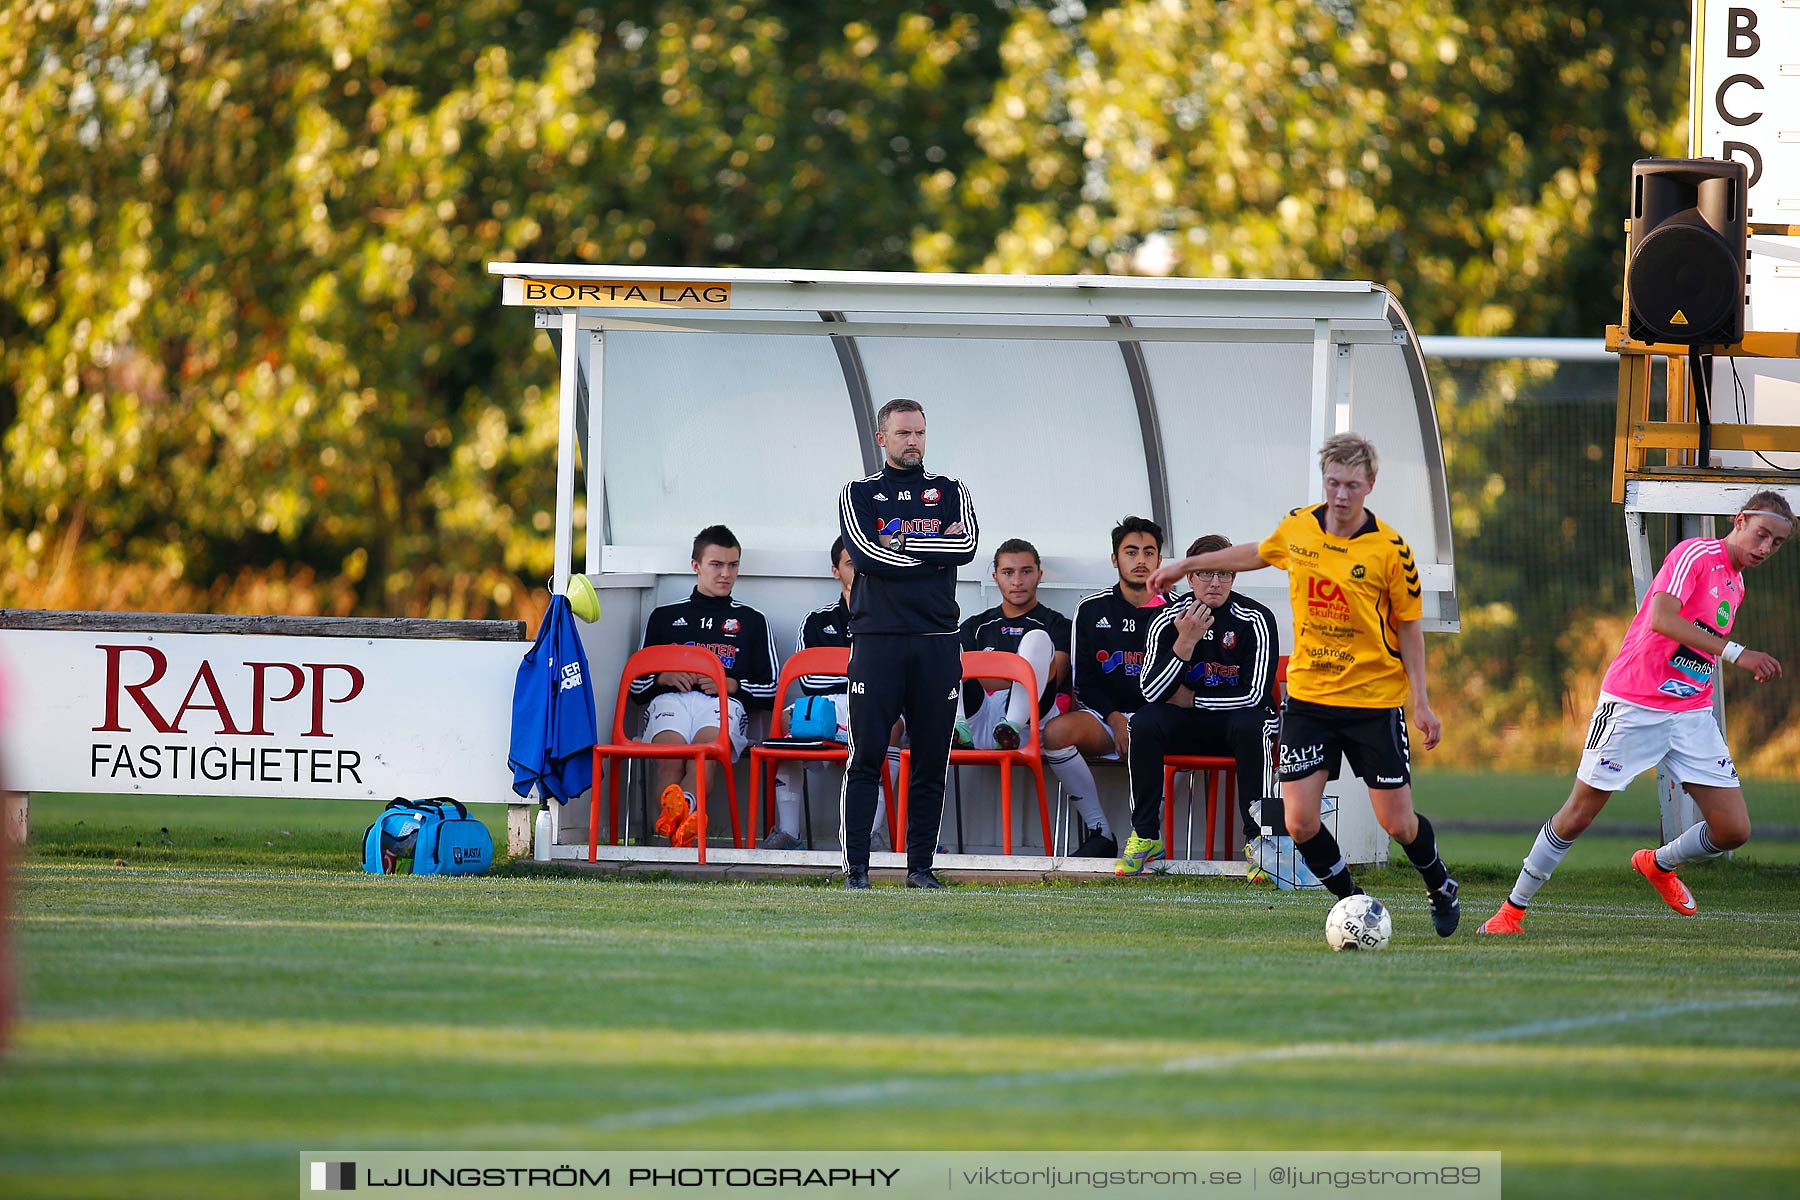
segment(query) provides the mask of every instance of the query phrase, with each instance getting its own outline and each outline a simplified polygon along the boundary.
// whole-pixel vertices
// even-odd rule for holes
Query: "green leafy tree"
[[[1393,286],[1426,333],[1591,333],[1617,309],[1619,229],[1632,159],[1678,148],[1684,84],[1685,3],[1432,3],[1427,0],[1131,0],[1077,17],[1066,6],[1022,11],[1001,48],[1006,73],[974,127],[985,156],[960,172],[945,168],[928,182],[944,214],[939,229],[920,235],[917,256],[935,268],[1057,272],[1161,270],[1191,276],[1367,278]]]
[[[88,562],[158,562],[173,579],[208,580],[245,564],[285,561],[357,582],[365,609],[414,612],[445,590],[503,607],[520,582],[548,574],[555,363],[521,331],[524,314],[501,314],[488,260],[903,267],[923,200],[915,176],[970,153],[965,117],[987,96],[1004,16],[986,5],[895,8],[871,18],[861,4],[660,2],[593,6],[489,0],[449,7],[405,1],[255,4],[154,0],[96,5],[15,0],[0,11],[0,211],[9,236],[0,275],[0,414],[5,420],[6,554],[27,575],[72,530]]]

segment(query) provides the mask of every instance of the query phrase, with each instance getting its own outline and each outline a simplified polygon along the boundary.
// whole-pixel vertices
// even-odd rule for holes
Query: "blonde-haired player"
[[[1448,938],[1460,922],[1457,885],[1439,856],[1433,827],[1412,805],[1406,713],[1408,706],[1429,750],[1439,742],[1442,728],[1428,701],[1419,572],[1405,539],[1364,507],[1380,466],[1373,443],[1355,433],[1342,433],[1326,439],[1319,452],[1325,503],[1295,508],[1261,544],[1247,543],[1189,557],[1163,567],[1150,583],[1161,591],[1192,571],[1248,571],[1271,565],[1287,570],[1295,633],[1279,739],[1279,771],[1287,829],[1310,869],[1337,898],[1359,892],[1334,836],[1319,823],[1323,791],[1344,758],[1367,785],[1377,820],[1400,844],[1426,884],[1436,932]]]
[[[1714,679],[1720,659],[1749,671],[1759,684],[1782,675],[1781,664],[1769,654],[1746,648],[1728,637],[1744,600],[1743,570],[1761,565],[1782,546],[1794,525],[1791,507],[1779,492],[1758,491],[1733,518],[1731,531],[1722,539],[1692,538],[1677,544],[1665,559],[1603,680],[1573,790],[1564,805],[1540,830],[1509,897],[1478,932],[1493,935],[1519,934],[1528,904],[1611,797],[1641,772],[1663,763],[1694,799],[1704,819],[1659,848],[1637,850],[1630,863],[1677,913],[1692,915],[1698,910],[1691,893],[1675,872],[1680,865],[1715,857],[1746,843],[1750,825],[1737,773],[1712,709]]]

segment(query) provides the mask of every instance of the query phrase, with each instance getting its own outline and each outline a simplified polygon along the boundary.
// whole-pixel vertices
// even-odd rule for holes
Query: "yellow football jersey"
[[[1420,574],[1406,540],[1366,509],[1364,526],[1349,538],[1332,537],[1325,532],[1326,504],[1295,508],[1257,548],[1263,561],[1288,571],[1295,641],[1287,675],[1289,695],[1314,703],[1365,708],[1404,707],[1410,695],[1399,644],[1399,622],[1419,619],[1422,614]]]

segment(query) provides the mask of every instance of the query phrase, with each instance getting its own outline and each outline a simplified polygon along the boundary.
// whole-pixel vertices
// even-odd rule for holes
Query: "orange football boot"
[[[1697,913],[1697,905],[1690,891],[1679,879],[1675,872],[1662,869],[1656,862],[1654,850],[1646,848],[1636,851],[1631,858],[1631,867],[1648,880],[1668,906],[1683,915],[1692,916]]]

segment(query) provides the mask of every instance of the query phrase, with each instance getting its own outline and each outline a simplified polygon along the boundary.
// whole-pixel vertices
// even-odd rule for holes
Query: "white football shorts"
[[[1741,785],[1727,745],[1710,708],[1684,712],[1672,712],[1648,708],[1602,693],[1594,711],[1577,778],[1599,790],[1620,791],[1638,775],[1662,764],[1680,783],[1734,789]]]
[[[719,722],[718,698],[696,690],[686,692],[666,692],[654,698],[647,708],[647,722],[640,740],[651,741],[661,732],[672,731],[680,734],[685,741],[693,742],[700,731],[716,728]],[[747,744],[747,714],[737,697],[726,697],[733,761],[740,757]]]

